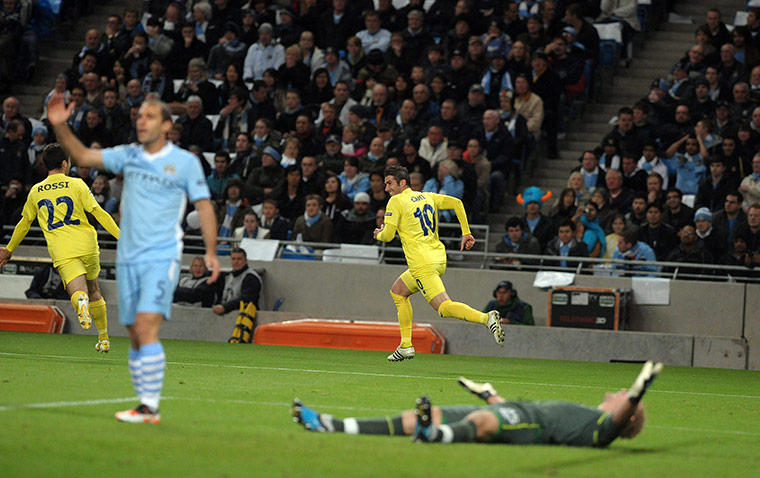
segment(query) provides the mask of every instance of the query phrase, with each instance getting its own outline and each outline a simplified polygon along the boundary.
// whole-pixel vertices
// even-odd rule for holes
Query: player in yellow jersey
[[[441,280],[446,268],[446,250],[439,238],[437,225],[438,211],[442,209],[454,209],[462,230],[461,250],[470,250],[476,241],[471,234],[462,202],[458,198],[432,193],[416,192],[409,188],[409,174],[405,167],[393,166],[385,169],[385,189],[391,196],[386,209],[384,225],[374,231],[374,238],[386,242],[392,241],[398,231],[409,268],[393,284],[390,294],[397,308],[402,342],[387,360],[395,362],[413,358],[415,354],[411,339],[413,310],[408,297],[417,292],[421,292],[430,305],[442,317],[449,317],[485,325],[489,328],[498,344],[503,345],[504,332],[500,324],[500,317],[498,311],[480,312],[463,303],[451,301]]]
[[[22,212],[22,217],[15,229],[7,248],[0,248],[0,267],[7,263],[36,218],[44,234],[53,265],[57,269],[70,296],[80,324],[85,329],[90,329],[93,319],[100,335],[95,347],[98,352],[109,352],[110,342],[107,331],[106,303],[100,292],[98,281],[100,262],[97,234],[93,226],[89,224],[85,212],[90,212],[110,234],[118,239],[120,231],[112,217],[98,205],[84,181],[67,176],[72,164],[59,144],[53,143],[43,148],[42,159],[49,172],[46,179],[32,187]]]

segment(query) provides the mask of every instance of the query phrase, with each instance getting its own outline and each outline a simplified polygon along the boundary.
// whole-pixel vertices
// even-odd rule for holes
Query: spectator
[[[215,304],[212,308],[213,312],[218,315],[223,315],[231,311],[238,311],[241,302],[246,303],[253,302],[257,309],[259,308],[259,300],[262,288],[262,282],[261,278],[253,269],[249,268],[247,261],[247,256],[245,250],[238,248],[233,248],[230,255],[232,271],[224,274],[223,280],[218,282],[222,284],[222,289],[217,292],[217,299]]]
[[[593,151],[588,150],[583,152],[579,159],[580,165],[573,170],[582,173],[583,182],[585,189],[591,193],[598,188],[604,187],[606,183],[605,178],[605,171],[600,167],[598,158]]]
[[[599,43],[600,43],[599,36],[595,27],[584,20],[581,4],[569,4],[565,10],[565,14],[564,21],[576,31],[576,41],[583,46],[583,50],[585,54],[585,58],[596,62],[599,57],[600,48]]]
[[[245,181],[252,170],[261,165],[261,160],[256,155],[252,147],[252,143],[249,135],[241,132],[236,135],[235,144],[235,153],[230,165],[231,170],[237,174]]]
[[[517,292],[510,281],[505,280],[499,282],[493,292],[494,300],[489,301],[483,309],[486,313],[492,310],[497,310],[500,314],[502,324],[528,325],[534,325],[533,313],[531,305],[519,299]]]
[[[29,164],[34,168],[37,161],[40,157],[43,149],[48,143],[48,136],[49,134],[48,129],[44,124],[34,127],[32,134],[32,141],[27,150]],[[38,181],[30,181],[31,184],[35,184],[44,179],[47,175],[47,169],[46,167],[44,176],[40,177]]]
[[[217,237],[232,237],[234,232],[243,225],[244,220],[244,216],[248,203],[243,194],[244,183],[237,177],[231,177],[226,183],[220,200],[215,205],[216,222],[218,225]],[[225,241],[219,243],[228,247],[229,243]]]
[[[423,192],[431,192],[443,195],[455,197],[461,200],[464,195],[464,184],[460,177],[460,171],[455,162],[449,159],[446,159],[437,164],[437,175],[427,180],[423,187]],[[441,222],[452,222],[456,219],[451,210],[440,210],[439,217]]]
[[[357,193],[369,191],[369,178],[367,173],[359,172],[358,165],[358,159],[354,157],[348,157],[345,159],[343,172],[338,176],[341,183],[341,188],[344,194],[345,194],[352,200],[354,199]]]
[[[704,159],[707,153],[702,142],[695,135],[689,134],[670,146],[667,151],[666,154],[675,165],[677,173],[677,178],[675,187],[681,190],[685,194],[697,194],[699,184],[704,175],[705,171]],[[685,143],[685,153],[681,153],[677,152],[678,148]]]
[[[353,244],[370,244],[374,243],[373,232],[376,224],[374,215],[369,209],[370,198],[366,192],[357,192],[353,199],[353,208],[342,211],[334,230],[333,242]]]
[[[250,103],[248,114],[251,120],[255,122],[263,118],[273,122],[276,119],[277,113],[274,102],[269,94],[269,87],[263,80],[255,80],[253,84],[249,97]],[[227,69],[231,68],[238,69],[232,65]]]
[[[742,179],[741,184],[738,189],[744,196],[744,205],[748,208],[750,204],[760,203],[760,152],[752,158],[752,172]]]
[[[245,208],[243,214],[243,225],[234,229],[233,238],[238,241],[245,238],[252,239],[264,239],[269,234],[270,230],[260,226],[261,225],[259,217],[251,208]],[[235,242],[234,244],[239,244],[239,242]]]
[[[725,200],[725,197],[728,192],[736,190],[736,181],[726,175],[726,167],[721,157],[717,156],[710,161],[710,176],[700,185],[695,202],[695,208],[706,207],[712,211],[718,210]]]
[[[453,91],[454,99],[458,102],[462,102],[468,98],[470,85],[477,84],[481,72],[476,72],[467,67],[463,50],[461,49],[454,49],[449,51],[449,62],[450,70],[448,76],[448,81]]]
[[[662,221],[663,213],[663,207],[657,203],[649,203],[646,210],[647,224],[638,229],[639,239],[649,245],[654,252],[658,260],[662,261],[672,249],[676,248],[677,242],[677,237],[675,229]]]
[[[352,78],[357,78],[359,71],[366,65],[367,59],[365,52],[362,48],[362,40],[355,36],[352,36],[346,40],[345,48],[346,54],[344,58],[350,69]]]
[[[545,248],[547,243],[555,235],[555,226],[549,218],[539,211],[543,203],[551,198],[551,190],[545,193],[536,187],[530,187],[517,196],[517,202],[525,208],[525,213],[522,218],[523,222],[527,229],[538,241],[542,250]]]
[[[333,235],[333,224],[329,217],[321,211],[322,199],[319,195],[313,194],[306,196],[305,205],[305,213],[296,219],[293,230],[293,234],[296,238],[306,242],[331,242]]]
[[[484,147],[485,155],[491,165],[490,183],[489,188],[491,192],[489,211],[493,212],[498,211],[503,201],[512,162],[512,156],[514,152],[512,136],[499,119],[498,113],[494,110],[488,110],[483,113],[482,126],[476,130],[475,137]]]
[[[735,238],[740,236],[745,238],[747,243],[748,251],[753,257],[753,266],[760,265],[760,237],[760,204],[755,203],[748,208],[747,215],[747,222],[736,226],[732,237]]]
[[[605,252],[602,257],[606,259],[611,259],[620,237],[623,232],[627,227],[627,223],[624,215],[620,213],[616,213],[612,218],[608,229],[609,233],[605,237]]]
[[[591,201],[597,205],[597,221],[603,230],[607,229],[612,218],[617,211],[617,209],[610,208],[610,198],[606,189],[601,189],[601,188],[594,191],[591,196]]]
[[[625,215],[626,225],[627,228],[636,229],[645,225],[647,220],[646,218],[647,194],[640,192],[634,194],[631,206],[631,211]]]
[[[319,168],[323,170],[330,176],[336,176],[342,172],[345,160],[346,159],[341,152],[341,142],[336,135],[329,135],[325,141],[325,153],[317,156],[316,158]]]
[[[365,30],[360,31],[355,35],[360,39],[362,48],[364,52],[369,52],[374,49],[378,49],[383,53],[387,51],[390,45],[391,32],[381,27],[381,20],[378,11],[371,10],[365,13],[364,18]]]
[[[558,74],[550,68],[547,61],[548,57],[541,48],[534,52],[531,62],[533,73],[533,81],[530,89],[543,100],[544,116],[542,124],[542,129],[545,133],[547,150],[546,153],[547,158],[554,159],[559,157],[557,149],[557,130],[559,122],[559,112],[560,96],[563,90],[562,83]]]
[[[267,118],[259,118],[255,123],[252,139],[252,147],[257,157],[261,158],[263,155],[263,151],[268,147],[278,148],[281,140],[280,134],[273,128],[272,121]]]
[[[280,213],[292,224],[295,222],[296,218],[303,214],[305,199],[305,194],[303,191],[303,183],[301,180],[301,174],[300,167],[296,164],[290,164],[285,169],[285,182],[272,191],[270,196],[277,200]]]
[[[191,96],[199,96],[202,100],[203,110],[204,114],[209,115],[218,114],[220,107],[220,102],[216,87],[208,81],[205,62],[202,58],[193,58],[188,64],[188,74],[177,95],[178,101],[182,101],[187,102]]]
[[[298,90],[290,89],[285,93],[285,101],[284,108],[278,113],[274,128],[284,135],[295,132],[295,127],[297,116],[307,111],[301,102],[301,94]]]
[[[578,171],[572,171],[568,178],[567,185],[568,189],[572,189],[575,195],[574,206],[578,205],[584,203],[590,199],[591,193],[586,188],[583,174]],[[575,207],[574,207],[571,216],[575,213]]]
[[[183,132],[181,140],[181,146],[187,149],[194,145],[200,147],[202,151],[213,151],[213,130],[211,121],[203,114],[203,101],[201,97],[197,95],[190,95],[185,102],[186,113],[177,120],[183,127]]]
[[[550,216],[551,222],[558,225],[561,220],[572,218],[576,210],[576,198],[575,191],[570,187],[563,189],[551,209]]]
[[[316,37],[318,45],[323,48],[330,47],[338,49],[343,49],[348,39],[356,30],[356,26],[359,21],[350,9],[346,9],[347,0],[332,0],[332,7],[326,10],[322,15],[319,22],[320,30],[320,34]]]
[[[619,237],[618,245],[613,254],[613,260],[619,260],[626,261],[626,263],[613,265],[613,270],[632,271],[638,272],[634,277],[656,277],[654,273],[659,271],[659,267],[652,264],[645,264],[648,262],[656,262],[655,253],[645,242],[639,240],[637,231],[634,229],[628,229]]]
[[[304,194],[321,194],[326,178],[325,174],[319,169],[318,169],[316,160],[314,156],[304,156],[301,161],[301,180],[303,184],[303,188]]]
[[[724,246],[728,248],[731,238],[739,225],[746,224],[747,220],[747,216],[741,206],[743,201],[743,194],[737,191],[732,191],[726,195],[723,209],[713,213],[712,218],[712,223],[716,233],[724,242]]]
[[[558,224],[557,235],[547,243],[544,254],[548,256],[575,257],[589,257],[588,248],[585,242],[575,237],[576,226],[572,220],[566,218],[561,220]],[[577,268],[578,262],[563,259],[556,261],[545,260],[544,264],[548,266],[558,266],[564,268]]]
[[[383,170],[379,169],[375,169],[370,174],[370,189],[369,193],[370,197],[370,210],[374,212],[381,210],[385,210],[390,197],[390,196],[385,190]]]
[[[720,49],[725,43],[731,43],[731,37],[726,26],[722,21],[722,16],[720,10],[716,8],[710,8],[706,15],[706,23],[705,25],[708,29],[710,37],[710,42],[716,49]]]
[[[463,121],[470,124],[473,128],[477,128],[482,120],[483,115],[486,110],[485,95],[482,85],[477,84],[472,84],[469,88],[467,95],[467,101],[459,105],[459,115],[462,120]]]
[[[211,307],[214,299],[214,286],[208,284],[207,281],[210,277],[210,273],[207,268],[203,257],[197,256],[193,258],[189,271],[191,274],[181,276],[174,294],[174,302],[180,305],[199,307]]]
[[[728,248],[728,240],[724,237],[720,237],[716,230],[712,224],[712,214],[708,209],[703,207],[697,210],[694,216],[695,229],[696,235],[702,242],[705,248],[711,255],[713,260],[722,258]]]
[[[609,205],[609,209],[625,214],[630,210],[630,206],[633,199],[633,191],[624,187],[624,176],[618,169],[609,169],[605,176],[606,187],[610,198]],[[632,159],[628,162],[632,164]]]
[[[743,266],[747,268],[746,272],[744,271],[720,271],[724,274],[736,277],[758,277],[758,272],[752,269],[760,262],[760,254],[752,253],[748,250],[746,237],[738,236],[733,239],[733,246],[730,251],[722,256],[719,264],[734,266]]]
[[[550,39],[546,33],[543,26],[541,17],[537,15],[531,15],[526,22],[527,31],[519,36],[518,36],[516,40],[524,43],[531,52],[534,52],[541,49],[549,43]]]
[[[606,245],[604,229],[599,223],[598,216],[598,207],[596,203],[592,201],[588,201],[583,205],[578,207],[575,215],[572,220],[577,224],[582,222],[583,226],[583,231],[582,240],[586,245],[589,252],[587,256],[595,258],[601,257],[605,254]]]
[[[513,91],[512,77],[506,63],[507,48],[501,40],[496,39],[490,42],[486,50],[486,55],[489,60],[489,65],[481,77],[480,82],[486,96],[486,103],[489,108],[497,108],[500,96],[507,91]]]
[[[161,23],[157,17],[150,17],[146,23],[145,32],[148,39],[148,45],[153,55],[162,59],[167,57],[173,48],[174,41],[170,36],[166,35],[162,32]]]
[[[208,57],[208,72],[210,76],[218,80],[223,80],[225,76],[225,71],[230,64],[242,63],[245,58],[247,50],[247,45],[240,40],[240,27],[235,23],[231,21],[223,25],[221,37],[218,44],[211,46]]]
[[[239,179],[239,175],[231,171],[229,167],[230,161],[230,157],[228,152],[224,150],[218,150],[214,157],[214,169],[211,174],[207,177],[207,181],[213,200],[218,200],[223,198],[223,194],[227,189],[227,184],[230,179],[235,178]]]
[[[229,150],[234,148],[238,134],[249,134],[253,122],[247,109],[248,93],[244,88],[236,88],[231,91],[226,105],[220,111],[219,119],[214,131],[215,143],[221,148]]]
[[[446,153],[448,146],[448,140],[444,137],[442,128],[437,125],[431,125],[428,129],[427,135],[421,140],[418,154],[433,166],[448,158]]]
[[[109,147],[113,145],[114,141],[112,133],[107,129],[103,123],[103,118],[101,112],[95,109],[89,109],[86,113],[86,118],[85,122],[80,129],[78,135],[83,144],[90,145],[94,143],[98,143],[103,147]]]
[[[666,194],[666,208],[663,217],[663,221],[673,227],[676,231],[680,231],[683,226],[693,223],[694,217],[694,209],[682,203],[683,194],[678,188],[670,188]]]
[[[703,242],[697,238],[695,227],[690,224],[682,227],[678,234],[680,241],[680,245],[675,248],[666,256],[665,261],[670,262],[679,262],[691,264],[711,264],[713,261],[712,255],[705,247]],[[708,274],[708,269],[685,267],[682,273],[704,275]],[[667,267],[664,272],[672,272],[674,267]]]
[[[69,296],[63,285],[62,279],[57,270],[50,264],[45,264],[34,272],[32,281],[29,287],[25,292],[27,299],[46,299],[69,300]]]
[[[121,131],[128,128],[129,121],[128,114],[122,106],[118,102],[118,94],[113,88],[106,88],[103,93],[103,106],[99,109],[103,119],[103,123],[106,129],[116,138]]]
[[[497,244],[495,249],[497,253],[509,253],[541,255],[541,246],[539,242],[535,237],[525,230],[525,226],[522,220],[518,216],[513,216],[506,221],[505,228],[507,233],[502,240]],[[531,265],[539,263],[537,259],[527,259],[501,256],[497,256],[493,261],[498,264],[521,265],[519,264]]]
[[[8,187],[11,180],[17,179],[23,184],[29,184],[31,173],[27,150],[27,144],[23,143],[23,139],[25,135],[25,127],[22,122],[17,119],[13,119],[7,125],[5,133],[0,141],[0,186]]]
[[[663,178],[656,172],[652,171],[647,178],[647,189],[646,193],[647,203],[655,202],[663,206],[665,202],[665,192],[662,187],[663,183]]]
[[[248,198],[251,204],[256,204],[261,203],[264,197],[270,194],[285,181],[285,170],[280,164],[281,154],[273,146],[266,146],[262,152],[261,157],[261,166],[252,170],[246,182],[246,186]]]
[[[291,232],[290,230],[291,226],[288,220],[280,215],[279,207],[277,201],[271,198],[265,198],[262,203],[262,207],[261,226],[269,230],[269,234],[263,238],[265,239],[288,240]]]
[[[637,162],[636,157],[628,153],[624,153],[621,160],[622,185],[624,189],[631,191],[631,194],[638,191],[646,191],[646,186],[647,172],[637,166]]]
[[[643,170],[648,174],[654,171],[658,173],[662,179],[663,183],[663,188],[667,189],[668,185],[668,168],[657,155],[656,150],[656,143],[652,142],[648,142],[643,146],[642,155],[637,164],[638,168]]]
[[[341,216],[341,212],[351,208],[351,201],[341,190],[340,182],[337,176],[327,176],[322,195],[323,199],[322,208],[327,217],[331,219],[334,226],[338,220]]]
[[[119,201],[110,195],[110,186],[106,175],[101,173],[96,176],[93,180],[90,189],[92,195],[100,207],[110,214],[113,215],[118,212],[118,205]]]
[[[134,79],[141,80],[149,70],[149,66],[154,55],[148,46],[148,36],[143,32],[139,32],[132,38],[132,45],[121,59],[123,67],[130,77]]]
[[[258,80],[262,79],[263,73],[270,68],[278,69],[285,62],[285,51],[282,45],[278,44],[273,41],[273,26],[269,23],[262,23],[258,29],[259,36],[258,41],[249,48],[245,58],[244,67],[244,80]]]
[[[188,73],[188,66],[190,61],[195,58],[208,58],[209,47],[206,43],[199,40],[195,33],[196,31],[193,23],[187,23],[181,26],[181,38],[175,41],[171,52],[167,59],[167,67],[172,78],[185,78]]]

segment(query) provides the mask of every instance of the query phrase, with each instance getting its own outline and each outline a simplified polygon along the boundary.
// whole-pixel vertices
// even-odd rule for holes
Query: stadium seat
[[[0,330],[5,331],[30,332],[43,333],[62,333],[63,331],[66,319],[62,311],[56,306],[28,305],[22,304],[0,303]]]
[[[370,321],[353,321],[310,319],[302,319],[261,325],[255,329],[254,344],[265,345],[277,345],[361,350],[388,351],[394,350],[399,342],[399,328],[397,323]],[[432,353],[443,354],[445,350],[446,340],[441,333],[429,324],[413,324],[412,339],[417,353]]]

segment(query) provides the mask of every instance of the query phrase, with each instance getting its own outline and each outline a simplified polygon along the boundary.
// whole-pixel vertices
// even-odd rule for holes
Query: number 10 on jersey
[[[414,216],[419,219],[421,228],[423,232],[424,236],[426,236],[430,233],[435,233],[436,227],[436,218],[435,211],[430,204],[426,204],[421,210],[419,207],[415,210]]]

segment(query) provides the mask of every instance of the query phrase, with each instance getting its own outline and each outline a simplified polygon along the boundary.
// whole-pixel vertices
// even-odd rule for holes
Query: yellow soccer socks
[[[488,321],[488,314],[476,310],[466,304],[459,302],[455,302],[449,299],[448,299],[441,303],[438,309],[438,312],[441,317],[446,317],[455,318],[466,321],[486,325]]]
[[[400,346],[403,348],[407,348],[412,346],[412,330],[413,310],[409,298],[390,292],[390,294],[396,306],[398,313],[398,318],[401,335],[401,342]]]
[[[108,340],[107,319],[106,301],[102,297],[97,301],[91,302],[89,306],[91,314],[99,333],[99,340]]]

